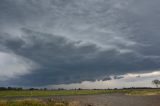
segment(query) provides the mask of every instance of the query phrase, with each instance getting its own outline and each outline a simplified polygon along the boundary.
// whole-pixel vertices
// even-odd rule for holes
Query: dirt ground
[[[48,99],[61,99],[67,101],[72,101],[79,102],[80,104],[80,106],[160,106],[160,95],[156,95],[142,96],[125,95],[123,94],[102,94],[98,95],[83,95],[67,96],[55,96],[39,97],[31,97],[29,98],[45,99],[43,100]],[[23,99],[27,97],[25,97],[7,97],[4,99]]]

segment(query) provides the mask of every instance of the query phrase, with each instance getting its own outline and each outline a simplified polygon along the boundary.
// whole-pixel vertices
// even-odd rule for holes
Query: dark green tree
[[[158,88],[160,84],[160,81],[157,79],[156,79],[151,82]]]

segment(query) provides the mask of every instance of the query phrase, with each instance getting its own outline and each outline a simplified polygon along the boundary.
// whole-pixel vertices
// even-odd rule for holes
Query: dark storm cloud
[[[122,76],[114,76],[114,79],[121,79],[125,77]]]
[[[25,58],[37,64],[40,66],[30,73],[19,76],[13,80],[8,79],[7,83],[18,85],[33,86],[41,86],[55,84],[71,83],[85,81],[83,80],[93,81],[97,79],[100,80],[107,76],[123,74],[131,72],[152,71],[160,68],[160,52],[158,48],[159,42],[159,32],[160,24],[158,20],[159,16],[158,14],[160,10],[158,7],[160,3],[158,0],[153,1],[145,0],[133,1],[135,0],[80,0],[82,1],[74,0],[14,0],[16,1],[8,0],[1,0],[0,7],[0,51],[3,52],[12,53]],[[115,79],[119,79],[121,77],[115,77]]]
[[[145,58],[132,53],[125,54],[121,54],[115,49],[105,51],[101,51],[101,49],[94,44],[86,44],[80,45],[81,41],[74,42],[67,39],[63,37],[58,36],[34,31],[26,29],[22,29],[24,34],[23,38],[12,38],[12,36],[1,36],[1,40],[0,44],[6,48],[10,50],[16,54],[22,56],[31,60],[39,64],[41,68],[37,70],[28,75],[23,75],[25,76],[20,77],[21,81],[15,81],[16,83],[24,85],[39,86],[52,84],[67,83],[79,82],[85,80],[92,80],[101,79],[102,75],[118,74],[122,74],[122,73],[146,70],[150,70],[154,69],[159,68],[159,64],[155,62],[153,58]],[[18,44],[18,47],[14,46]]]

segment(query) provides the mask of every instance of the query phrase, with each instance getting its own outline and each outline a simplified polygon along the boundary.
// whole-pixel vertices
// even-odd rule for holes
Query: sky
[[[111,88],[118,87],[116,88],[127,87],[149,87],[154,86],[150,83],[155,79],[160,79],[160,51],[159,47],[160,43],[160,7],[159,9],[160,1],[158,0],[1,0],[0,3],[0,86],[11,86],[34,87],[41,87],[56,88],[60,87],[65,88]]]

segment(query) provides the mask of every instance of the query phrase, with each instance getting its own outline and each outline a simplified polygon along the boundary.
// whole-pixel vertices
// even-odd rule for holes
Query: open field
[[[27,97],[1,97],[2,101],[0,101],[0,106],[160,106],[160,95],[150,95],[146,96],[138,95],[127,95],[116,93],[112,93],[108,94],[104,94],[88,95],[68,95],[50,96],[45,96]]]
[[[160,106],[160,89],[124,89],[122,90],[18,90],[8,90],[0,91],[0,106]]]
[[[72,106],[73,102],[69,102],[58,100],[53,100],[49,99],[44,101],[45,100],[33,99],[26,99],[22,100],[0,100],[0,106]]]
[[[160,89],[122,89],[120,90],[4,90],[0,91],[0,97],[18,96],[44,96],[59,95],[85,95],[98,94],[102,94],[117,93],[122,93],[130,95],[147,95],[156,94],[160,94]]]

